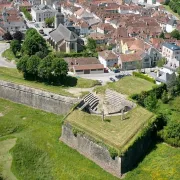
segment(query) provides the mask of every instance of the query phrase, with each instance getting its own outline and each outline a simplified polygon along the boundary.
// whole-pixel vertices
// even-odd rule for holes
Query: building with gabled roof
[[[66,27],[61,24],[58,25],[57,29],[51,31],[49,34],[50,37],[48,41],[53,47],[56,51],[60,51],[68,53],[72,51],[77,52],[82,50],[84,44],[82,40],[80,39],[78,35],[71,31]]]

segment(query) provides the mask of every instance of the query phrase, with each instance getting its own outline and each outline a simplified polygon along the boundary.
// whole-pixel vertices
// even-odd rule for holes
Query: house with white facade
[[[48,5],[38,5],[40,6],[35,6],[31,8],[31,11],[32,19],[37,22],[41,22],[45,21],[46,18],[50,18],[55,16],[55,15],[58,11],[54,9],[54,8]]]
[[[175,19],[170,19],[166,25],[166,31],[167,33],[171,33],[172,31],[176,29],[176,27],[177,23]]]
[[[114,54],[111,50],[106,50],[98,53],[98,58],[101,64],[103,64],[105,68],[109,67],[113,67],[117,65],[118,65],[118,56]]]
[[[12,8],[4,8],[2,12],[2,20],[0,22],[0,26],[6,31],[10,31],[8,32],[13,33],[17,31],[25,32],[27,28],[25,23],[24,22],[23,18],[20,16],[18,11],[16,10],[18,9]]]
[[[177,44],[169,43],[164,43],[162,47],[162,57],[165,57],[167,61],[165,67],[169,68],[173,70],[175,70],[180,67],[180,46],[175,45]]]

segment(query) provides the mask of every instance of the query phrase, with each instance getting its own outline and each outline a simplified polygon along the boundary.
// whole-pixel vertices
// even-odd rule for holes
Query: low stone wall
[[[119,157],[114,158],[116,159],[112,159],[109,152],[106,147],[101,146],[97,144],[91,140],[87,137],[79,134],[78,133],[76,137],[73,133],[73,129],[71,125],[66,123],[62,126],[62,134],[60,138],[60,140],[67,144],[69,146],[75,149],[79,152],[87,157],[93,161],[101,167],[110,173],[118,177],[122,176],[121,175],[121,158]]]
[[[64,114],[68,112],[73,105],[79,101],[77,98],[75,98],[67,97],[52,93],[36,89],[24,86],[25,85],[20,85],[4,81],[0,80],[0,97],[6,99],[19,103],[25,104],[26,105],[31,106],[35,108],[41,109],[45,111],[54,113],[59,114]]]

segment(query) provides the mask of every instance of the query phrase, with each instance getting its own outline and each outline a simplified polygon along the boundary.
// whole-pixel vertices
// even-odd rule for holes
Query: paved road
[[[0,67],[17,68],[16,67],[16,65],[12,62],[5,61],[7,60],[3,57],[2,58],[2,53],[7,49],[9,48],[9,44],[7,43],[0,43]]]

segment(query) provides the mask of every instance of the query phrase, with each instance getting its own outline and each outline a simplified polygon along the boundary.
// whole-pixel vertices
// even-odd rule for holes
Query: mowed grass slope
[[[106,89],[108,88],[116,91],[123,94],[130,95],[137,93],[139,94],[139,93],[143,91],[147,91],[151,89],[154,85],[154,84],[146,80],[133,76],[127,76],[115,82],[108,83],[106,86],[98,87],[93,91],[96,91],[98,93],[104,94]]]
[[[145,157],[141,163],[139,163],[138,167],[132,171],[128,173],[124,179],[125,180],[179,180],[180,178],[180,148],[175,148],[163,143],[161,144],[157,144],[153,151]]]
[[[76,127],[81,129],[82,131],[87,132],[92,136],[93,136],[99,140],[114,147],[119,149],[123,147],[132,136],[136,134],[139,129],[152,117],[153,117],[153,114],[145,109],[139,106],[124,115],[123,120],[121,120],[121,115],[115,116],[107,116],[104,122],[103,123],[102,118],[101,116],[91,115],[85,112],[84,112],[77,110],[73,111],[67,118],[66,121],[69,122]]]
[[[30,81],[24,80],[22,73],[18,72],[18,70],[16,69],[0,67],[0,80],[3,80],[27,86],[34,88],[35,88],[47,91],[58,94],[66,96],[75,96],[67,91],[65,90],[69,87],[63,86],[58,86],[46,85],[48,84],[32,81]],[[89,80],[81,78],[78,78],[77,80],[77,84],[74,86],[72,87],[83,88],[89,88],[95,86],[98,82],[94,80]]]
[[[70,148],[63,143],[59,141],[60,134],[61,132],[62,116],[56,115],[42,111],[34,109],[18,104],[13,103],[6,100],[0,99],[0,114],[1,112],[0,121],[0,149],[3,147],[1,142],[9,141],[8,138],[16,138],[17,140],[15,145],[10,151],[13,157],[11,169],[13,173],[18,179],[25,180],[49,180],[53,179],[58,180],[65,180],[72,179],[83,180],[87,179],[94,180],[99,180],[104,179],[113,180],[117,179],[102,169],[94,163],[78,153],[78,152]],[[8,166],[4,166],[4,162],[0,161],[0,174],[4,172],[3,174],[10,171]],[[10,175],[7,179],[11,179]]]

